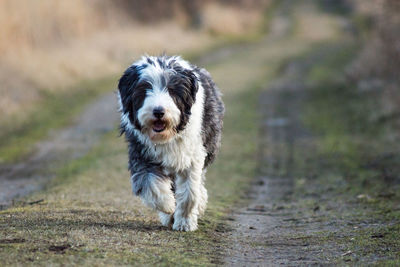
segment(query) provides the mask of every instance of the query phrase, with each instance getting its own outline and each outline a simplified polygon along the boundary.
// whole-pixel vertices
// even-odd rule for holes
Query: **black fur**
[[[148,176],[151,175],[160,179],[172,179],[172,177],[168,177],[163,174],[161,163],[156,161],[148,156],[147,151],[147,147],[140,143],[136,136],[132,132],[126,131],[126,138],[129,144],[129,169],[133,178],[132,181],[132,190],[135,195],[138,195],[149,186],[149,181]]]
[[[191,114],[191,107],[195,102],[196,98],[196,94],[198,90],[198,84],[197,79],[193,72],[189,70],[186,70],[181,67],[174,67],[176,74],[172,76],[169,80],[167,87],[170,95],[174,101],[181,113],[180,123],[176,128],[176,132],[182,131],[188,122]]]
[[[126,70],[122,76],[119,81],[118,87],[121,99],[123,109],[122,110],[123,113],[128,115],[131,122],[136,128],[140,130],[142,126],[140,124],[137,118],[137,112],[143,104],[144,100],[146,96],[146,89],[151,87],[150,83],[144,82],[139,83],[140,75],[140,71],[146,67],[145,65],[139,66],[133,65]],[[126,130],[126,125],[121,125],[121,134]]]
[[[206,149],[207,153],[206,160],[205,158],[204,168],[210,165],[214,160],[219,150],[221,143],[221,139],[223,124],[223,119],[225,110],[224,105],[221,99],[221,94],[218,88],[212,79],[210,74],[204,69],[195,69],[200,76],[200,81],[204,89],[204,106],[202,127],[202,131],[203,144]]]

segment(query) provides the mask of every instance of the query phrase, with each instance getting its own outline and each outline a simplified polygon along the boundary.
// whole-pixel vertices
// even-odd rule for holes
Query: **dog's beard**
[[[167,118],[160,119],[150,118],[144,122],[144,126],[142,128],[142,133],[148,136],[153,143],[159,144],[166,143],[172,139],[175,136],[176,132],[175,126],[173,124],[170,119],[165,119]]]

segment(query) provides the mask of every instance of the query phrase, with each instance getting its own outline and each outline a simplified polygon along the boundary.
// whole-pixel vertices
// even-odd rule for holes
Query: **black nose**
[[[162,107],[157,107],[153,109],[153,114],[156,118],[160,119],[164,116],[165,112],[164,108]]]

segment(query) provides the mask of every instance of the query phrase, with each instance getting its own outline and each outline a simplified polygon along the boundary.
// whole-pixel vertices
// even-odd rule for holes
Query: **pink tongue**
[[[155,123],[154,121],[153,128],[153,129],[158,130],[160,130],[164,129],[165,125],[162,121],[156,121]]]

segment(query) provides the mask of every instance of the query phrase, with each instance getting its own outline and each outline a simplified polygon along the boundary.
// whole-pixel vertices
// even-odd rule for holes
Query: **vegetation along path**
[[[223,47],[199,61],[212,75],[223,92],[227,109],[224,124],[223,145],[218,159],[208,171],[206,185],[209,191],[209,206],[197,232],[184,233],[168,230],[160,225],[156,213],[143,206],[137,198],[132,197],[127,169],[126,146],[122,138],[118,138],[116,104],[112,94],[99,98],[83,112],[75,125],[54,135],[54,139],[39,144],[38,155],[49,154],[54,158],[69,159],[60,164],[42,165],[41,171],[51,169],[52,181],[46,180],[47,186],[0,211],[0,263],[18,265],[217,265],[318,265],[331,264],[348,265],[374,263],[399,264],[399,223],[400,215],[398,186],[386,171],[394,166],[396,145],[384,141],[377,132],[369,133],[368,122],[349,115],[360,113],[369,106],[354,95],[343,79],[343,70],[355,53],[357,44],[345,30],[348,19],[322,10],[315,0],[293,1],[277,1],[269,20],[269,33],[255,41],[232,47]],[[56,150],[64,143],[74,143],[79,154],[71,153],[64,149]],[[105,111],[93,115],[92,108]],[[25,169],[14,166],[16,173]],[[33,157],[27,164],[36,165]],[[78,140],[89,140],[87,145]],[[364,130],[354,130],[355,125]],[[45,162],[38,157],[36,162]]]
[[[398,265],[400,260],[399,183],[393,174],[398,167],[396,154],[399,148],[396,143],[386,141],[384,130],[379,131],[373,123],[363,118],[374,106],[365,99],[357,96],[354,85],[346,82],[343,71],[354,56],[357,47],[352,37],[339,29],[331,40],[311,45],[306,52],[284,60],[275,79],[271,80],[261,94],[259,102],[260,122],[257,177],[247,195],[248,201],[239,209],[232,212],[230,219],[232,228],[231,245],[225,258],[227,265],[246,266],[250,264],[261,266],[287,265],[291,266],[369,264]]]

